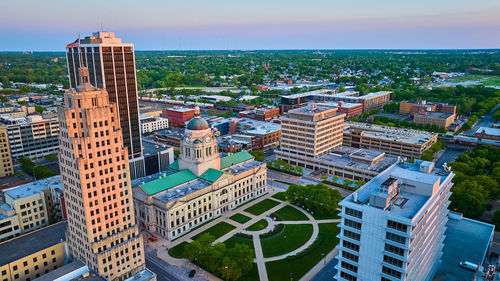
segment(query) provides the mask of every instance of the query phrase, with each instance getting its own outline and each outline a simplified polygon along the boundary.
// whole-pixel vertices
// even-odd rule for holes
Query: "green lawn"
[[[268,222],[264,219],[262,219],[257,222],[246,228],[246,230],[251,231],[257,231],[265,229],[268,225]]]
[[[485,86],[500,86],[500,76],[495,76],[491,77],[485,81],[481,83]]]
[[[267,238],[261,238],[261,244],[263,252],[263,257],[272,257],[281,255],[292,251],[298,248],[307,242],[310,238],[313,232],[313,228],[311,224],[304,224],[294,225],[290,224],[285,226],[284,230],[278,234]],[[271,277],[269,280],[273,280]]]
[[[243,224],[249,221],[251,218],[242,214],[238,213],[230,217],[230,219],[237,222],[241,224]]]
[[[447,81],[452,82],[456,82],[475,81],[480,81],[482,85],[487,86],[500,86],[500,76],[496,75],[487,75],[474,74],[470,75],[466,75],[447,79]]]
[[[235,244],[246,244],[251,250],[252,248],[253,256],[254,258],[255,256],[253,240],[254,239],[249,239],[243,238],[236,236],[234,236],[223,242],[226,246],[227,248],[231,248],[234,247]]]
[[[281,192],[274,194],[272,197],[279,200],[286,201],[285,194],[285,192]]]
[[[183,254],[185,246],[189,244],[190,243],[185,242],[181,242],[183,243],[180,243],[174,247],[169,249],[168,254],[169,252],[169,255],[175,258],[183,258]]]
[[[327,215],[311,214],[316,220],[320,220],[333,219],[339,219],[338,213],[340,212],[336,210],[334,214]]]
[[[254,215],[259,215],[276,206],[277,205],[281,204],[280,203],[274,200],[268,199],[266,199],[246,209],[245,210],[245,211]]]
[[[234,229],[236,228],[236,227],[232,225],[225,222],[219,222],[219,223],[204,231],[198,234],[191,238],[194,240],[198,238],[205,233],[209,233],[215,237],[215,239],[217,239]]]
[[[292,276],[293,280],[298,280],[323,258],[322,254],[326,254],[333,250],[339,241],[335,236],[339,233],[339,230],[335,223],[329,223],[327,224],[319,224],[319,232],[322,233],[322,238],[317,244],[313,244],[309,249],[305,250],[303,255],[299,255],[295,257],[289,257],[285,259],[266,263],[266,267],[269,280],[278,281],[286,281],[290,280],[290,276]]]
[[[277,220],[284,221],[295,221],[308,220],[307,216],[302,212],[295,208],[287,205],[288,206],[286,206],[271,214],[271,216],[275,216]]]

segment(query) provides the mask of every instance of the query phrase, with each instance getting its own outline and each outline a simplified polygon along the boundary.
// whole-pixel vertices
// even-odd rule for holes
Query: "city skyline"
[[[497,18],[500,8],[500,2],[481,0],[472,4],[467,1],[442,1],[434,3],[428,0],[412,3],[389,0],[373,3],[363,0],[347,2],[317,0],[308,2],[290,1],[286,5],[276,2],[253,1],[249,3],[218,1],[207,3],[196,1],[189,4],[150,0],[143,6],[128,5],[128,1],[121,3],[119,13],[107,13],[116,6],[114,1],[99,3],[100,9],[92,9],[98,4],[95,0],[88,3],[60,3],[50,0],[41,4],[30,1],[0,4],[4,15],[0,21],[0,36],[5,39],[0,44],[0,51],[63,51],[61,46],[81,34],[88,34],[97,30],[113,31],[127,42],[135,42],[136,50],[205,50],[266,49],[479,49],[499,48],[500,44],[500,22]],[[68,10],[78,11],[86,17],[61,12]],[[43,40],[49,37],[55,40]]]

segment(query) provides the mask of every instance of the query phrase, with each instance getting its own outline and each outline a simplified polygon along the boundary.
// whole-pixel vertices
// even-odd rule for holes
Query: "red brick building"
[[[262,121],[269,121],[275,118],[279,117],[280,112],[280,108],[277,108],[269,106],[267,107],[257,108],[252,110],[244,111],[239,112],[238,116],[241,118],[248,118],[257,120]]]
[[[174,107],[176,108],[171,108],[165,109],[161,115],[160,116],[168,119],[171,128],[172,127],[184,127],[185,123],[193,118],[194,118],[195,109],[194,108],[190,108]]]
[[[363,112],[363,105],[359,103],[348,103],[340,102],[338,108],[338,112],[341,113],[345,113],[346,115],[346,119],[348,118],[357,116],[362,114]]]

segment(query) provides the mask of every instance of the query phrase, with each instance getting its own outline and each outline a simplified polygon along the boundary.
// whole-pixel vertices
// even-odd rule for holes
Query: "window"
[[[385,266],[383,266],[382,271],[383,273],[397,278],[400,279],[402,275],[402,273],[396,270],[389,268]]]
[[[361,220],[362,216],[362,212],[360,211],[348,208],[345,208],[345,214],[346,214],[353,217],[360,218]]]
[[[344,251],[342,251],[342,257],[353,261],[356,262],[358,262],[359,257],[358,256],[348,252]]]
[[[405,250],[401,248],[388,244],[385,244],[385,250],[392,253],[402,256],[404,256],[404,254]]]
[[[396,234],[389,232],[387,232],[386,235],[386,239],[402,244],[406,244],[406,238]]]
[[[403,261],[397,259],[386,255],[384,255],[384,262],[385,262],[398,267],[402,269]]]
[[[361,230],[361,223],[357,222],[347,219],[344,218],[344,225],[346,225],[346,226],[360,230]]]
[[[357,245],[353,243],[347,241],[343,241],[343,247],[353,250],[357,252],[359,252],[359,245]]]
[[[404,224],[390,220],[388,220],[387,223],[387,227],[398,231],[405,232],[406,234],[408,226]]]
[[[349,263],[342,261],[341,262],[341,266],[346,269],[350,271],[355,272],[357,273],[358,269],[357,266],[355,266]]]
[[[360,234],[355,233],[344,229],[343,232],[344,236],[355,240],[360,241]]]
[[[340,277],[347,280],[352,281],[356,281],[357,279],[356,277],[342,271],[340,273]]]

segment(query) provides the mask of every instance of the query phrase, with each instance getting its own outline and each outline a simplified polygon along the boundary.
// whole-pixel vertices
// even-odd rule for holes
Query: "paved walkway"
[[[171,257],[168,253],[168,248],[171,248],[183,242],[192,242],[192,238],[221,222],[225,222],[234,226],[236,228],[217,239],[214,243],[226,241],[238,233],[243,233],[248,235],[252,235],[255,254],[255,263],[257,264],[260,281],[268,281],[266,266],[266,262],[274,261],[284,259],[289,256],[298,254],[312,245],[317,238],[319,231],[318,223],[335,223],[340,222],[340,219],[335,219],[317,220],[309,213],[301,208],[296,206],[272,197],[276,192],[271,190],[269,193],[262,196],[237,209],[234,209],[218,217],[198,228],[171,242],[163,244],[158,249],[157,256],[172,265],[184,266],[190,264],[189,260]],[[260,239],[260,235],[271,231],[279,224],[312,224],[313,228],[313,233],[307,242],[291,252],[279,256],[264,258],[262,248]],[[309,220],[295,221],[274,221],[269,215],[288,205],[295,208],[305,214]],[[243,210],[269,198],[281,203],[259,215],[249,213]],[[268,223],[265,229],[258,231],[247,231],[245,229],[264,218]],[[305,275],[301,280],[308,280],[323,268],[322,260]],[[252,218],[250,220],[242,224],[230,219],[236,212]],[[198,267],[208,280],[221,280]],[[327,255],[327,259],[333,258],[336,254],[335,249]]]
[[[260,241],[259,234],[253,234],[253,241],[256,258],[255,261],[257,265],[258,268],[259,278],[260,281],[268,281],[267,272],[264,259],[263,258],[263,253]]]

